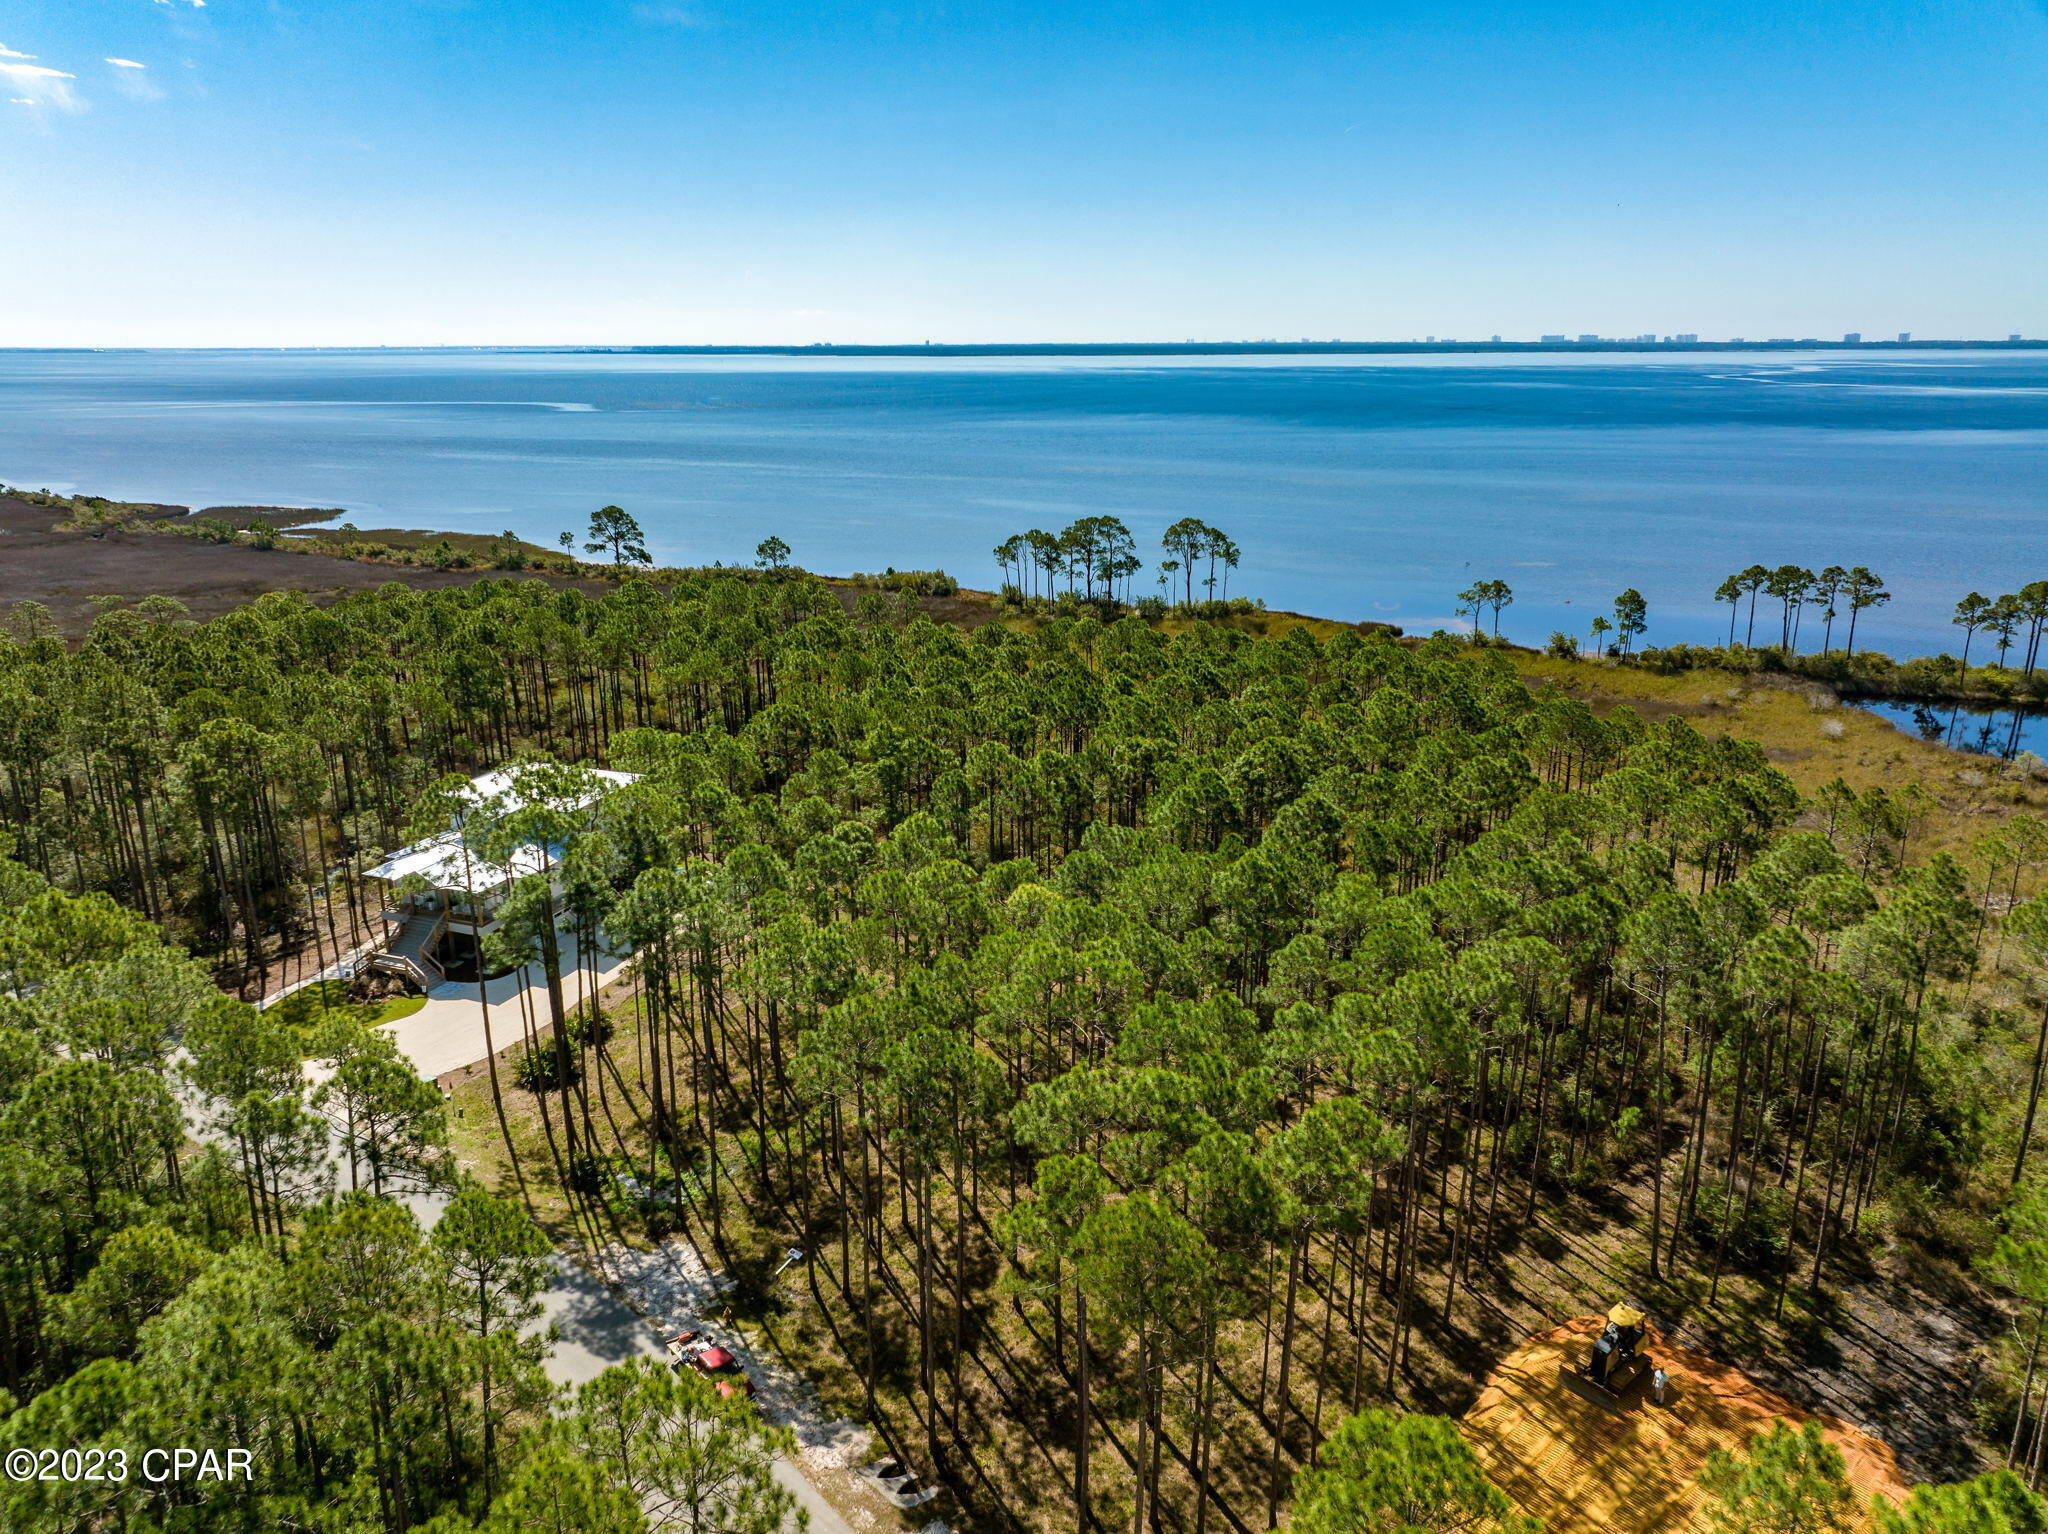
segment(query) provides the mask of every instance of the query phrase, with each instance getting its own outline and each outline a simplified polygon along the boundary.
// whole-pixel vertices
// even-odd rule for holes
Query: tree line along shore
[[[525,1219],[578,1246],[685,1235],[739,1278],[742,1316],[775,1331],[838,1406],[952,1489],[958,1528],[1241,1529],[1343,1506],[1400,1451],[1376,1412],[1454,1413],[1505,1339],[1628,1293],[1750,1366],[1850,1393],[1930,1483],[2009,1464],[2038,1480],[2048,1439],[2038,1347],[2048,1300],[2040,1109],[2048,954],[2048,826],[2008,811],[1957,855],[1928,850],[1924,808],[1900,787],[1799,786],[1756,744],[1529,686],[1502,649],[1319,625],[1145,618],[1079,603],[969,628],[933,621],[915,590],[846,594],[792,568],[642,576],[625,565],[590,590],[504,572],[464,585],[267,596],[201,623],[166,602],[106,605],[75,645],[19,606],[0,645],[0,792],[12,835],[0,1162],[25,1192],[7,1203],[0,1324],[10,1444],[68,1422],[106,1437],[172,1421],[290,1460],[290,1515],[311,1528],[521,1528],[497,1504],[564,1476],[623,1529],[631,1478],[592,1447],[629,1407],[663,1422],[702,1403],[537,1400],[501,1332],[534,1260]],[[550,828],[561,879],[530,903],[637,953],[634,985],[605,1010],[507,1021],[554,1070],[488,1071],[441,1105],[413,1094],[339,996],[262,1014],[210,993],[176,948],[267,986],[287,951],[337,952],[376,858],[445,820],[447,782],[506,767],[578,806],[585,764],[640,775]],[[450,1284],[482,1258],[427,1244],[376,1185],[339,1196],[317,1170],[305,1060],[335,1061],[394,1185],[473,1169],[503,1293],[469,1322]],[[1961,1328],[1981,1379],[1844,1357],[1850,1315],[1884,1303]],[[225,1528],[255,1492],[214,1486],[177,1505],[119,1504],[162,1527]],[[260,1337],[317,1396],[276,1386],[263,1359],[186,1355],[197,1335]],[[69,1527],[79,1505],[10,1487],[22,1528]],[[165,1105],[177,1071],[213,1106],[196,1132]],[[366,1299],[318,1287],[367,1261],[382,1275]],[[506,956],[547,967],[551,945],[511,923]]]
[[[1756,566],[1726,577],[1713,595],[1731,608],[1725,643],[1638,645],[1652,627],[1649,603],[1636,589],[1623,590],[1582,635],[1553,632],[1538,649],[1559,659],[1612,659],[1664,674],[1701,670],[1780,675],[1821,682],[1845,697],[2035,709],[2048,701],[2048,674],[2037,665],[2048,622],[2048,579],[1993,598],[1972,591],[1958,600],[1952,620],[1962,634],[1961,652],[1899,659],[1855,641],[1862,615],[1892,601],[1881,577],[1865,567]],[[208,564],[282,550],[332,559],[361,573],[337,589],[370,585],[381,567],[415,583],[457,583],[486,575],[523,574],[578,584],[588,592],[630,576],[660,582],[708,568],[746,579],[783,577],[793,570],[791,545],[772,533],[757,545],[752,563],[676,569],[653,566],[637,519],[615,505],[593,512],[586,536],[565,529],[552,549],[504,532],[494,535],[390,529],[360,530],[340,510],[217,506],[195,515],[187,508],[0,487],[0,522],[9,506],[45,515],[58,536],[131,545],[136,534],[173,536],[196,560],[189,578],[153,558],[109,575],[105,594],[180,595],[207,611]],[[1192,516],[1166,526],[1150,571],[1129,526],[1115,516],[1088,516],[1056,532],[1036,528],[1008,536],[990,551],[1001,581],[994,594],[966,591],[943,570],[889,570],[822,578],[846,591],[915,592],[937,616],[957,622],[986,622],[988,605],[1007,618],[1135,613],[1149,621],[1244,618],[1267,611],[1262,600],[1228,592],[1244,551],[1227,531]],[[1488,578],[1457,593],[1455,607],[1473,641],[1500,640],[1501,613],[1516,601],[1508,582]],[[53,572],[19,559],[12,590],[0,576],[0,594],[34,598]],[[246,565],[252,580],[229,589],[243,600],[282,572],[260,561]],[[1970,651],[1980,633],[1998,659],[1971,667]],[[1801,650],[1802,628],[1810,618],[1822,631],[1818,649]],[[60,623],[68,633],[87,622],[91,603],[80,601],[75,621]],[[1765,638],[1757,639],[1758,603],[1767,598],[1778,606],[1765,612]],[[1279,616],[1323,629],[1320,621],[1290,612]],[[317,578],[292,584],[319,590]]]

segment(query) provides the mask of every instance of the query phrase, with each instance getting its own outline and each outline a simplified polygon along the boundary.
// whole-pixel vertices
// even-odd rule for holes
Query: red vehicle
[[[697,1352],[687,1360],[691,1366],[716,1384],[721,1396],[730,1397],[736,1394],[754,1395],[755,1387],[736,1357],[724,1348],[713,1345]]]

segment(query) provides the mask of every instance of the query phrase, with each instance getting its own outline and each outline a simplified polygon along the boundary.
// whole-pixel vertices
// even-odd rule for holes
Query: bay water
[[[1630,586],[1649,600],[1648,644],[1725,639],[1731,614],[1712,597],[1722,577],[1748,564],[1869,565],[1894,597],[1859,621],[1857,643],[1901,656],[1960,648],[1948,619],[1957,598],[2048,578],[2048,351],[1015,358],[712,356],[383,350],[370,352],[0,352],[0,482],[148,501],[338,507],[358,526],[513,532],[551,546],[607,503],[633,512],[661,564],[748,563],[763,537],[784,537],[799,563],[822,572],[942,567],[974,587],[997,583],[991,547],[1008,534],[1104,513],[1123,518],[1153,561],[1165,525],[1190,514],[1225,529],[1244,551],[1229,591],[1321,617],[1388,620],[1412,633],[1453,626],[1457,592],[1479,579],[1504,579],[1514,591],[1502,634],[1539,645],[1553,629],[1579,635]],[[1759,641],[1778,628],[1769,599],[1759,605]]]

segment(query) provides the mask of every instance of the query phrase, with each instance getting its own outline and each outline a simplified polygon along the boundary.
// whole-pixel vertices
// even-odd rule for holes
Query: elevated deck
[[[449,919],[445,911],[439,913],[420,913],[409,915],[385,911],[384,917],[395,924],[383,947],[368,960],[370,969],[405,975],[425,992],[448,979],[444,969],[433,954]]]

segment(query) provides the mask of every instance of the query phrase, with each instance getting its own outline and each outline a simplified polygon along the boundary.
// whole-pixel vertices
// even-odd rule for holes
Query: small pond
[[[2009,708],[1996,710],[1962,705],[1888,701],[1859,701],[1854,705],[1883,718],[1901,730],[1923,740],[1944,744],[1953,749],[2009,759],[2025,751],[2048,759],[2048,712]]]

